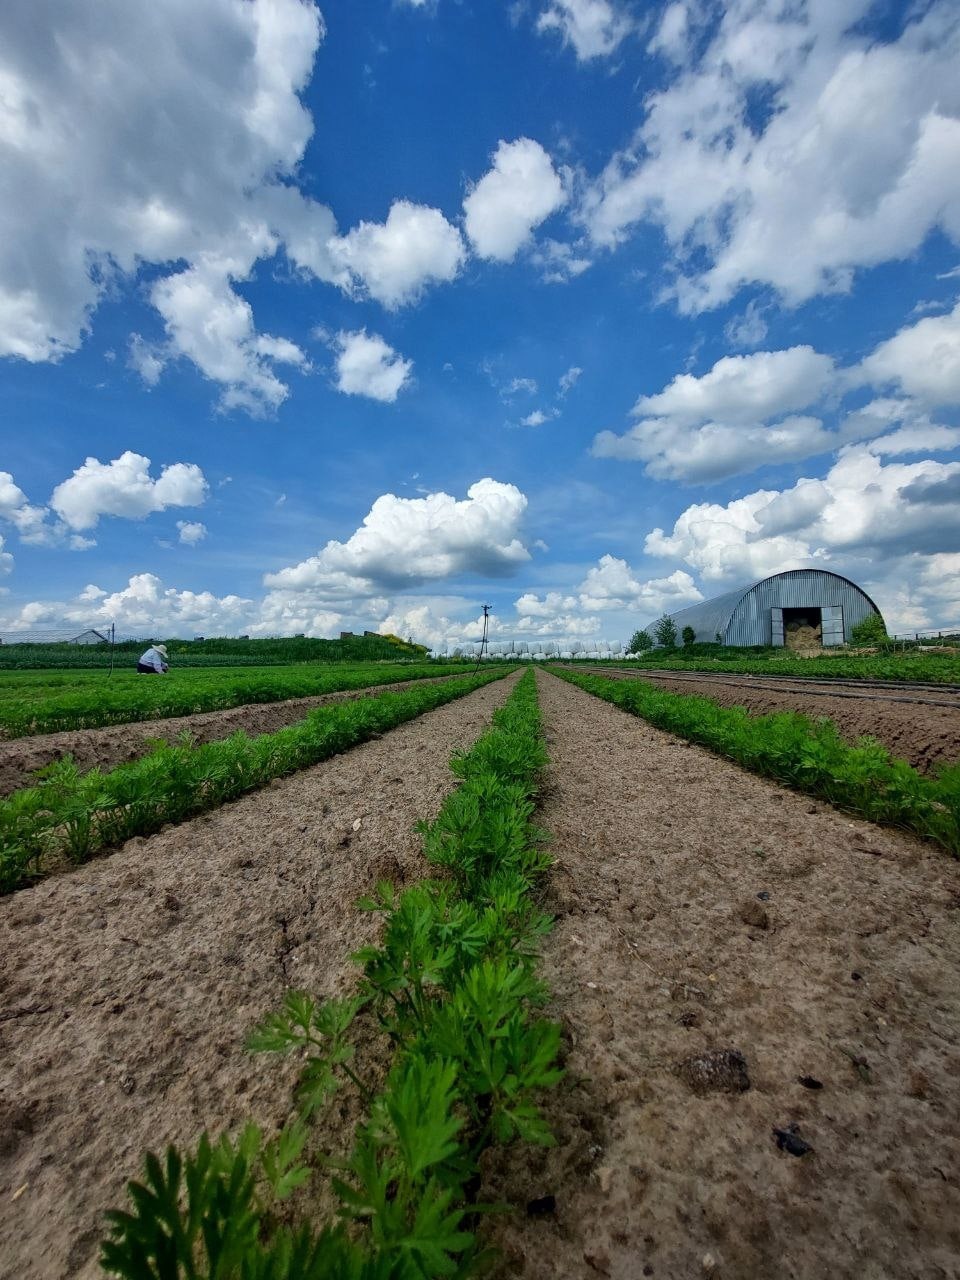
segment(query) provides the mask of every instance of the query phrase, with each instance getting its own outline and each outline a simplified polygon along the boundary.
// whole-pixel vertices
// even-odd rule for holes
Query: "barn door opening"
[[[783,642],[787,648],[798,650],[817,649],[823,642],[823,624],[821,615],[824,611],[817,607],[793,607],[782,609],[784,638]]]

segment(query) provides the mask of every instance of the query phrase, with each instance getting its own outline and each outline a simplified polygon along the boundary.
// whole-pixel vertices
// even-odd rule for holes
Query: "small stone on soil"
[[[736,1093],[749,1090],[750,1082],[745,1058],[738,1050],[730,1048],[710,1051],[689,1057],[677,1064],[674,1071],[694,1093],[723,1092]]]
[[[785,1129],[774,1128],[773,1132],[779,1149],[797,1157],[801,1157],[813,1151],[812,1147],[799,1136],[796,1125],[791,1125]]]

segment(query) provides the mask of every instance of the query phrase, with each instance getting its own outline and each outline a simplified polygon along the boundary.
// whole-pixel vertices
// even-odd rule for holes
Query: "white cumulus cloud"
[[[164,466],[156,480],[150,476],[150,459],[127,450],[118,458],[106,464],[91,456],[67,479],[55,488],[50,500],[50,506],[70,530],[87,530],[95,527],[101,516],[115,516],[138,519],[170,507],[196,506],[204,502],[209,487],[197,464],[179,463]]]
[[[179,542],[186,545],[196,545],[207,536],[208,531],[205,525],[201,522],[177,521],[176,526],[179,533]]]
[[[868,0],[793,5],[763,0],[717,7],[706,37],[687,44],[684,28],[689,12],[669,6],[657,45],[676,59],[668,85],[645,96],[643,119],[630,145],[615,154],[587,194],[582,217],[596,246],[616,247],[640,221],[659,224],[674,252],[677,276],[671,287],[682,310],[693,313],[725,303],[743,284],[768,284],[793,305],[819,293],[849,289],[854,269],[910,255],[934,229],[960,242],[960,23],[951,0],[900,11],[906,18],[903,33],[888,43],[873,37],[859,24],[871,7]]]
[[[447,221],[439,210],[398,199],[391,207],[385,223],[362,222],[345,236],[332,238],[327,246],[333,260],[352,281],[357,292],[372,297],[390,310],[418,300],[427,284],[454,280],[464,261],[467,253],[459,230]]]
[[[255,416],[277,408],[287,396],[288,388],[273,371],[274,362],[302,367],[307,363],[303,352],[292,342],[256,332],[251,305],[233,290],[227,273],[201,265],[162,279],[154,285],[150,297],[166,324],[170,353],[187,357],[210,379],[225,386],[221,399],[223,409],[240,408]],[[150,384],[156,367],[141,350],[139,354],[140,372]]]
[[[376,500],[361,526],[346,542],[330,541],[317,556],[265,576],[265,584],[273,589],[320,591],[329,599],[369,596],[385,589],[395,589],[448,578],[463,572],[505,577],[531,557],[519,534],[528,499],[515,486],[486,478],[471,485],[462,501],[440,491],[415,500],[384,494]]]
[[[872,573],[893,560],[904,562],[939,553],[960,535],[960,464],[930,460],[884,463],[873,443],[847,446],[823,479],[803,478],[786,490],[759,490],[723,505],[710,503],[692,504],[678,518],[670,532],[655,528],[644,541],[647,554],[682,561],[708,580],[737,582],[792,568],[862,564]]]
[[[279,403],[284,391],[270,369],[271,361],[297,362],[293,345],[257,336],[248,306],[231,286],[248,278],[258,258],[275,254],[279,241],[271,226],[280,205],[297,205],[303,223],[310,212],[299,193],[278,181],[294,172],[312,132],[312,122],[298,95],[308,80],[324,27],[316,5],[300,0],[223,0],[200,6],[180,0],[154,5],[145,0],[103,0],[92,6],[52,0],[38,22],[30,6],[6,5],[0,13],[0,160],[8,196],[0,204],[0,353],[34,361],[56,360],[80,346],[103,294],[120,278],[132,278],[143,264],[188,263],[170,280],[156,283],[153,299],[163,308],[173,355],[186,355],[226,388],[225,403],[260,409]],[[149,383],[158,376],[165,352],[134,347],[130,357]],[[208,329],[208,303],[215,312]]]
[[[765,464],[802,459],[837,447],[851,436],[827,430],[818,417],[790,412],[819,402],[831,388],[835,378],[833,360],[805,345],[787,350],[721,358],[705,375],[680,374],[660,393],[639,398],[632,412],[640,420],[621,436],[608,430],[597,435],[591,448],[594,456],[644,462],[650,476],[704,483],[751,470]]]
[[[880,344],[862,363],[863,374],[874,384],[894,384],[900,391],[932,405],[960,405],[960,302],[950,314],[922,319],[912,326],[906,326],[893,336]]]
[[[89,584],[71,601],[32,601],[6,617],[3,627],[12,632],[44,626],[116,624],[118,634],[130,633],[143,636],[181,635],[189,636],[198,631],[205,633],[235,634],[246,629],[254,602],[235,595],[219,597],[208,591],[197,592],[168,587],[153,573],[132,575],[125,586],[110,593],[95,584]]]
[[[829,385],[833,374],[833,360],[807,346],[798,346],[787,350],[726,357],[718,360],[709,372],[700,377],[689,374],[678,375],[661,393],[639,398],[633,411],[636,416],[667,416],[679,423],[692,424],[716,419],[733,424],[746,424],[802,408],[816,401]]]
[[[538,142],[524,137],[510,143],[501,140],[494,155],[492,168],[477,183],[463,201],[466,231],[476,253],[481,257],[502,262],[511,261],[531,239],[533,230],[565,203],[566,197],[561,179],[547,153]]]
[[[402,389],[409,383],[413,362],[402,358],[379,334],[368,335],[365,330],[351,332],[340,331],[336,338],[336,388],[346,394],[365,396],[382,402],[393,403]]]

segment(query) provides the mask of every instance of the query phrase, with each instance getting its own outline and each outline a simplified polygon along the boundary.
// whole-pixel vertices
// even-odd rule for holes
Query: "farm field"
[[[869,679],[960,684],[960,655],[950,647],[941,651],[910,651],[903,653],[845,654],[834,657],[824,653],[808,657],[791,656],[788,650],[777,648],[756,652],[725,648],[718,657],[711,654],[685,654],[682,649],[669,654],[661,650],[629,663],[634,670],[705,671],[744,674],[795,676],[804,679]],[[621,663],[591,662],[588,666],[595,668]]]
[[[136,671],[0,672],[0,736],[7,738],[186,715],[244,705],[270,703],[401,680],[421,679],[463,672],[463,664],[411,663],[374,663],[366,662],[235,668],[174,669],[163,677],[138,676]]]
[[[555,1148],[506,1147],[486,1153],[478,1198],[517,1205],[517,1214],[484,1218],[484,1235],[502,1251],[497,1274],[505,1277],[795,1277],[951,1274],[960,1262],[960,1124],[953,1101],[959,1052],[960,864],[938,847],[851,817],[758,778],[541,671],[536,671],[550,757],[536,820],[552,837],[542,904],[557,920],[542,944],[543,974],[553,994],[544,1012],[564,1027],[566,1077],[540,1103],[558,1139]],[[347,752],[216,810],[0,901],[0,929],[11,941],[0,957],[0,1206],[0,1277],[96,1276],[103,1209],[123,1206],[123,1181],[138,1172],[143,1151],[256,1122],[272,1131],[288,1115],[298,1062],[244,1051],[246,1035],[295,986],[319,996],[346,996],[357,981],[349,953],[377,937],[377,917],[353,910],[356,898],[384,878],[404,888],[429,872],[413,822],[433,817],[454,786],[448,756],[474,742],[517,682],[511,675]],[[355,1100],[343,1093],[320,1120],[331,1149],[346,1149],[359,1114]]]
[[[455,672],[434,675],[414,681],[403,679],[304,698],[290,698],[279,702],[246,704],[224,710],[112,725],[108,727],[52,732],[0,741],[0,796],[8,795],[17,788],[30,785],[32,772],[69,753],[83,772],[96,766],[105,769],[147,754],[158,741],[173,742],[186,732],[195,744],[218,741],[238,731],[253,736],[274,731],[297,722],[314,708],[336,702],[353,700],[379,692],[403,690],[417,683],[429,684],[453,678],[464,673],[462,666]]]
[[[867,734],[880,740],[896,757],[904,759],[921,772],[928,773],[940,766],[960,762],[960,689],[947,686],[940,690],[844,690],[828,684],[782,682],[776,687],[753,688],[748,677],[731,677],[729,682],[704,675],[658,674],[633,671],[619,672],[608,667],[602,674],[617,679],[645,679],[663,689],[706,697],[725,707],[742,706],[753,715],[785,710],[797,710],[812,718],[829,717],[846,740],[852,742]],[[758,684],[764,684],[761,676],[754,677]]]
[[[354,910],[355,899],[385,878],[400,884],[425,873],[415,822],[433,817],[454,784],[448,757],[472,745],[517,681],[509,676],[340,756],[202,817],[128,844],[114,855],[0,901],[0,930],[8,941],[1,956],[4,1021],[0,1022],[0,1132],[0,1274],[3,1280],[102,1275],[97,1260],[105,1209],[122,1205],[124,1182],[139,1172],[143,1153],[172,1141],[191,1146],[206,1125],[215,1133],[253,1119],[272,1129],[286,1118],[298,1069],[296,1061],[248,1054],[243,1043],[253,1026],[279,1005],[292,985],[319,995],[340,995],[355,979],[350,952],[375,939],[377,918]],[[346,1143],[357,1115],[335,1109],[323,1122]]]
[[[960,1041],[960,995],[954,975],[960,958],[960,865],[932,846],[851,818],[762,780],[538,672],[550,762],[539,820],[552,834],[549,907],[558,919],[544,946],[544,976],[554,994],[545,1012],[562,1021],[568,1039],[567,1080],[544,1104],[560,1140],[554,1149],[501,1160],[490,1171],[489,1198],[524,1202],[552,1194],[556,1212],[492,1220],[492,1238],[504,1251],[498,1275],[534,1280],[567,1276],[793,1278],[954,1275],[960,1264],[960,1125],[955,1104]],[[779,1148],[774,1131],[805,1141],[813,1149],[801,1157]],[[695,1059],[714,1050],[736,1050],[744,1063],[729,1055],[711,1071]]]

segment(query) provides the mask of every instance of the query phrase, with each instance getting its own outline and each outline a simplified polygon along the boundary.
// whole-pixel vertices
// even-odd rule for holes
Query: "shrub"
[[[879,613],[872,613],[852,628],[851,639],[854,644],[867,646],[885,643],[888,638],[887,631],[883,620]]]
[[[658,645],[664,648],[673,649],[677,647],[677,631],[675,623],[668,615],[664,614],[657,621],[654,626],[654,637]]]
[[[688,625],[682,629],[682,641],[685,648],[689,648],[696,640],[696,634],[693,628]]]
[[[628,653],[640,653],[649,650],[653,645],[653,640],[647,631],[643,630],[638,630],[633,635],[629,643],[627,650]]]

